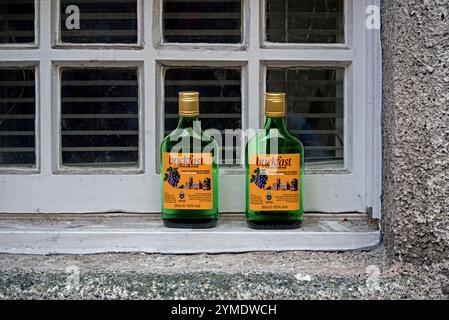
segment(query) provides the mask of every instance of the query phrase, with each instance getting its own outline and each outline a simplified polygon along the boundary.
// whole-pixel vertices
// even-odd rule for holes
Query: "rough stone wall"
[[[448,260],[449,256],[449,0],[382,0],[383,88],[383,214],[384,238],[389,254],[397,259],[418,262],[435,262]]]
[[[313,252],[265,252],[240,254],[198,255],[107,254],[84,256],[44,256],[0,255],[0,300],[7,299],[217,299],[254,299],[258,300],[271,299],[369,299],[449,299],[449,269],[444,264],[428,266],[423,266],[410,263],[390,263],[385,254],[384,247],[368,252],[351,252],[335,253]]]

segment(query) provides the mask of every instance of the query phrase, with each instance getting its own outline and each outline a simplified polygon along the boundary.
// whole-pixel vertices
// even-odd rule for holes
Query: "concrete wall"
[[[382,14],[383,70],[384,74],[383,85],[384,100],[383,105],[383,214],[384,238],[389,254],[397,259],[418,262],[436,262],[447,260],[449,256],[449,0],[382,0]]]

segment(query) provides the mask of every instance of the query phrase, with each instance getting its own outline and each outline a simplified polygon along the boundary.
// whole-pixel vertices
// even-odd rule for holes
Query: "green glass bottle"
[[[176,228],[210,228],[216,226],[219,214],[218,203],[219,170],[218,165],[218,145],[214,139],[203,132],[199,119],[199,92],[180,92],[179,97],[179,122],[177,128],[162,141],[161,148],[161,188],[162,216],[165,226]]]
[[[246,218],[249,227],[257,229],[291,229],[299,227],[303,218],[303,189],[304,167],[304,149],[302,143],[287,130],[285,117],[286,113],[285,93],[267,93],[265,105],[266,122],[264,126],[247,144],[245,152],[246,162]]]

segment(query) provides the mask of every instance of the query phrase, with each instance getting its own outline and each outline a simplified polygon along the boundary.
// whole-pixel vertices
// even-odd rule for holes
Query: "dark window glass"
[[[90,166],[97,167],[138,166],[139,154],[139,94],[138,73],[137,69],[121,68],[90,68],[86,69],[74,68],[65,68],[61,71],[62,83],[61,109],[62,151],[62,164],[66,166]]]
[[[266,37],[269,42],[288,43],[344,43],[344,0],[287,0],[283,1],[273,0],[266,0]]]
[[[287,92],[287,124],[292,133],[302,141],[305,147],[305,161],[310,162],[334,162],[342,163],[344,154],[344,130],[343,126],[344,110],[344,68],[319,68],[315,69],[305,68],[269,68],[267,74],[267,92]]]
[[[106,1],[88,0],[61,0],[60,10],[61,8],[61,41],[65,43],[76,43],[87,44],[91,43],[120,44],[136,44],[138,39],[137,30],[138,21],[137,14],[137,0],[110,0]],[[80,29],[67,29],[66,22],[71,13],[67,14],[66,7],[76,5],[80,11]]]
[[[241,7],[242,5],[240,0],[230,0],[210,1],[212,0],[198,1],[164,0],[163,12],[164,38],[164,42],[187,43],[240,43],[242,26],[241,15]]]
[[[35,166],[36,159],[35,144],[35,115],[36,111],[35,90],[35,73],[34,68],[28,68],[24,69],[0,69],[0,166],[31,167]]]
[[[35,40],[35,7],[34,0],[0,0],[0,43],[6,44],[23,43],[33,43]]]
[[[242,108],[241,85],[241,69],[217,68],[168,68],[165,73],[165,136],[176,128],[178,121],[178,93],[181,91],[200,91],[200,118],[203,130],[214,128],[222,132],[222,148],[231,148],[233,151],[232,159],[229,159],[227,164],[232,165],[240,164],[241,149],[240,140],[241,135],[236,136],[233,145],[225,145],[225,129],[233,130],[242,129]],[[225,158],[225,149],[220,157],[223,163]]]

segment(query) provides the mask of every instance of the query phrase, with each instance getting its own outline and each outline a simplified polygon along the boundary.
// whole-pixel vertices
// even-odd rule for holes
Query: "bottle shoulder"
[[[217,140],[216,140],[214,136],[207,133],[203,131],[202,130],[201,136],[201,140],[206,143],[216,144],[218,146]],[[221,139],[221,133],[218,137]]]
[[[281,132],[277,130],[269,129],[261,129],[248,141],[248,145],[265,144],[270,144],[273,140],[277,140],[279,144],[297,145],[298,147],[303,148],[302,142],[297,138],[288,132]]]
[[[164,151],[169,151],[175,148],[181,148],[184,150],[191,150],[193,146],[200,145],[202,150],[207,146],[213,149],[218,148],[218,145],[214,137],[206,134],[202,131],[199,133],[189,129],[176,129],[169,134],[162,140],[161,145],[161,149]],[[185,143],[185,146],[181,145]]]
[[[289,141],[291,141],[300,146],[302,150],[304,148],[303,144],[297,137],[293,135],[289,132],[288,133],[288,137]]]
[[[201,141],[201,133],[199,134],[193,130],[192,131],[189,127],[188,129],[176,129],[174,130],[165,137],[162,141],[162,143],[177,143],[183,140],[188,139],[200,139]]]

